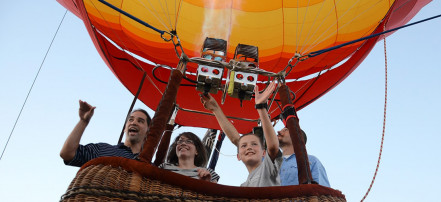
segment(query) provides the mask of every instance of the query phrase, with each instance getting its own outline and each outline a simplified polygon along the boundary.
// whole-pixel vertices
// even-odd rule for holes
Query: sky
[[[117,79],[101,59],[91,41],[82,21],[72,14],[67,13],[26,103],[0,163],[0,201],[58,201],[79,169],[65,165],[59,156],[59,152],[66,138],[78,121],[78,100],[82,99],[97,107],[94,115],[82,138],[81,143],[99,142],[116,143],[133,97]],[[400,30],[386,39],[388,76],[387,113],[383,152],[377,177],[366,201],[432,201],[438,197],[441,165],[440,159],[441,125],[441,65],[439,61],[441,54],[441,18]],[[307,152],[318,157],[326,169],[332,188],[342,191],[348,201],[359,201],[365,194],[373,177],[380,149],[384,107],[385,63],[383,42],[379,42],[361,65],[342,83],[318,100],[298,112],[301,125],[308,135]],[[53,0],[32,1],[17,0],[13,1],[0,1],[0,46],[0,149],[3,150],[26,97],[64,13],[66,9]],[[226,139],[223,146],[216,170],[221,177],[219,183],[236,186],[245,181],[247,174],[245,166],[237,160],[235,147]],[[433,1],[421,10],[412,21],[419,20],[441,14],[441,1]],[[173,134],[190,130],[202,137],[206,129],[183,127]],[[146,108],[140,101],[135,107]],[[275,130],[282,129],[280,123]]]

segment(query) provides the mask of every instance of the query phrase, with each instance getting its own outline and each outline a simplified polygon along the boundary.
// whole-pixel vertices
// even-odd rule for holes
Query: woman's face
[[[198,154],[195,146],[193,141],[183,135],[178,139],[176,147],[176,153],[178,157],[178,159],[185,158],[193,158]]]

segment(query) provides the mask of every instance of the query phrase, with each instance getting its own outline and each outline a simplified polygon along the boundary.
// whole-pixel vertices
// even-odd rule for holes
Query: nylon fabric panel
[[[200,56],[201,46],[206,37],[222,38],[228,41],[228,57],[232,57],[236,46],[240,43],[259,46],[261,64],[260,68],[276,72],[282,70],[287,64],[279,62],[289,60],[294,52],[306,53],[326,48],[368,35],[374,30],[389,9],[389,1],[371,1],[367,0],[353,1],[317,1],[297,3],[286,1],[229,1],[109,1],[114,5],[119,7],[155,27],[167,31],[173,30],[175,26],[187,55],[191,57]],[[107,37],[120,46],[145,58],[154,62],[175,66],[175,63],[166,63],[176,56],[167,52],[174,52],[173,46],[161,39],[156,32],[116,12],[96,1],[86,1],[86,6],[93,25],[96,21],[98,31],[103,30]],[[305,68],[311,68],[318,63],[304,61]],[[294,69],[292,74],[288,78],[300,78]],[[323,58],[321,63],[336,63]],[[353,50],[359,47],[353,46]],[[341,57],[346,58],[349,54]]]
[[[185,52],[190,57],[200,56],[202,43],[205,37],[213,37],[222,38],[228,41],[227,61],[233,57],[234,51],[238,43],[255,45],[259,47],[260,68],[275,72],[282,70],[295,52],[306,53],[326,48],[366,36],[383,30],[383,23],[388,29],[405,24],[424,6],[431,1],[425,0],[370,1],[366,0],[354,1],[345,0],[325,1],[304,1],[297,5],[295,1],[258,1],[189,1],[140,1],[114,1],[110,2],[155,27],[166,31],[175,27]],[[125,87],[134,94],[137,90],[142,73],[134,67],[139,66],[149,74],[139,98],[150,108],[155,109],[166,85],[154,79],[152,73],[152,66],[124,52],[131,52],[143,58],[157,63],[175,67],[178,61],[173,44],[162,40],[158,33],[108,8],[96,0],[84,1],[85,7],[81,10],[82,1],[58,0],[61,4],[82,18],[97,49],[104,60]],[[301,62],[295,67],[287,78],[289,87],[297,94],[299,99],[295,101],[296,108],[301,109],[320,97],[344,80],[363,60],[375,44],[382,37],[350,45]],[[238,100],[227,96],[226,103],[222,106],[226,115],[251,119],[258,119],[253,100],[243,102],[243,108]],[[180,111],[176,120],[181,125],[219,129],[214,116]],[[192,87],[181,87],[178,93],[177,102],[180,107],[207,113],[200,102],[198,92]],[[233,120],[240,133],[248,133],[257,122]],[[167,80],[170,70],[160,69],[155,73],[163,80]],[[273,118],[280,113],[274,104],[270,110]],[[188,64],[188,72],[195,73],[197,65]],[[219,93],[214,96],[219,103],[222,95]],[[152,13],[149,8],[157,10]],[[338,64],[346,59],[346,63]],[[263,76],[259,80],[267,80]],[[321,75],[317,78],[319,71]]]

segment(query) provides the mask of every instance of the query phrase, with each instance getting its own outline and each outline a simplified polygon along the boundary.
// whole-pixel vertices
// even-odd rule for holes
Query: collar
[[[289,159],[295,157],[295,153],[294,153],[290,155],[283,155],[284,160],[285,159]]]
[[[128,146],[124,145],[124,142],[123,144],[122,142],[118,144],[117,147],[122,149],[125,148],[131,149],[129,148],[131,147],[126,147]]]
[[[116,146],[120,149],[124,149],[129,151],[133,153],[132,149],[130,149],[132,148],[127,146],[123,143],[120,143]],[[138,154],[140,153],[135,153]]]

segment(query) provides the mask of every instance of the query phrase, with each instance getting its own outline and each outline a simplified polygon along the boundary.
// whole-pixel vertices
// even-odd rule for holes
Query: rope
[[[323,6],[324,8],[325,1],[322,1],[321,5],[319,9],[312,22],[313,22],[308,31],[306,35],[307,36],[309,36],[304,40],[304,44],[308,44],[311,38],[311,37],[315,36],[315,34],[322,25],[324,23],[324,19],[323,22],[322,20],[319,26],[315,26],[315,23],[319,21],[317,19],[322,10]],[[307,46],[304,46],[297,52],[302,53],[303,51],[303,49]],[[313,29],[313,34],[311,34],[311,29],[312,31],[313,27],[317,27],[314,31]],[[330,12],[328,12],[328,13],[325,18],[327,18],[330,14]],[[338,2],[337,0],[336,4]],[[330,11],[332,10],[328,10]]]
[[[360,38],[359,39],[344,43],[339,45],[313,52],[312,52],[307,55],[310,59],[310,57],[314,57],[319,55],[336,49],[355,43],[369,39],[375,37],[391,32],[404,28],[418,24],[426,21],[433,20],[433,19],[441,17],[441,13],[440,15],[438,15],[428,18],[412,23],[398,27],[391,29],[375,34]]]
[[[384,138],[385,134],[386,122],[386,117],[387,99],[387,62],[386,43],[386,38],[384,38],[384,45],[385,63],[385,96],[384,107],[383,126],[382,137],[381,142],[378,160],[377,163],[374,175],[370,185],[366,193],[362,199],[361,198],[361,202],[362,202],[365,200],[369,193],[373,185],[377,175],[379,167],[383,149]]]
[[[11,131],[3,150],[1,156],[0,155],[0,160],[1,160],[7,147],[11,137],[14,131],[22,112],[31,92],[36,81],[38,77],[46,58],[50,50],[56,36],[67,13],[67,8],[62,18],[56,31],[48,48],[41,64],[40,65],[39,69],[33,81],[23,104],[21,108],[18,116]]]
[[[119,139],[117,144],[121,143],[123,137],[126,124],[137,100],[140,93],[145,79],[147,74],[144,72],[143,76],[139,85],[138,90],[134,97],[131,105],[128,112],[124,123],[122,129]]]
[[[118,12],[135,21],[157,32],[161,34],[161,37],[164,33],[168,33],[168,32],[161,30],[158,29],[145,22],[134,16],[124,11],[109,3],[103,0],[97,0],[100,2],[113,9]]]
[[[211,151],[212,149],[210,148],[210,153],[213,153],[211,157],[210,164],[209,162],[208,168],[212,168],[210,169],[215,170],[219,157],[220,151],[221,146],[222,148],[222,144],[224,140],[226,135],[225,134],[223,131],[220,131],[219,135],[217,139],[216,145],[214,147],[214,152]]]
[[[221,151],[217,148],[214,149],[220,154],[227,157],[235,157],[238,155],[236,154],[225,154],[221,152],[219,152]]]

